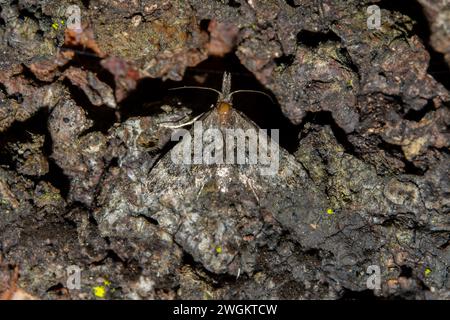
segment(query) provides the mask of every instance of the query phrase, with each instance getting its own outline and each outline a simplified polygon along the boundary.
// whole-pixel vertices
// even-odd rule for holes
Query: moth
[[[261,129],[243,114],[232,107],[232,96],[237,93],[248,92],[266,94],[260,91],[246,90],[231,91],[231,77],[230,73],[225,73],[223,79],[222,92],[211,88],[195,87],[182,87],[177,89],[194,88],[212,90],[218,93],[218,100],[213,110],[207,113],[196,117],[185,124],[174,126],[164,126],[175,129],[194,123],[193,138],[188,130],[183,129],[171,135],[173,140],[183,137],[183,143],[176,146],[171,153],[173,163],[198,164],[247,164],[258,165],[262,174],[275,174],[278,168],[279,152],[278,137],[278,129],[272,129],[270,139],[266,130]],[[245,121],[254,125],[252,126],[244,126]]]
[[[158,226],[143,230],[139,236],[162,230],[171,236],[174,242],[208,271],[219,274],[224,273],[238,276],[245,273],[250,274],[257,269],[260,249],[259,244],[276,241],[274,234],[281,234],[285,228],[300,235],[310,231],[309,222],[316,221],[318,215],[326,210],[326,197],[316,187],[300,163],[252,121],[233,107],[232,93],[230,74],[224,73],[222,91],[218,92],[218,101],[210,111],[194,119],[191,130],[182,129],[183,134],[178,134],[181,126],[173,126],[174,134],[179,141],[169,152],[162,156],[147,175],[133,174],[134,184],[129,188],[139,199],[138,204],[127,202],[124,191],[117,191],[117,195],[109,197],[109,204],[103,205],[97,219],[102,230],[117,228],[117,221],[131,217],[139,218],[143,216],[156,222]],[[266,157],[263,161],[251,159],[255,149],[246,148],[227,138],[227,132],[256,132],[263,142],[256,149],[258,158],[262,149]],[[200,136],[206,144],[200,154],[196,148],[198,144],[194,137],[200,124],[202,129]],[[250,140],[245,140],[245,146],[251,145]],[[229,153],[234,156],[227,157],[222,155]],[[262,167],[275,170],[267,172]],[[278,164],[271,167],[270,163]]]

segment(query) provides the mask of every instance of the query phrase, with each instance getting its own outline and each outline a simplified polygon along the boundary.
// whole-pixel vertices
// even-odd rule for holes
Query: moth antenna
[[[238,90],[233,92],[228,96],[232,97],[231,96],[237,93],[256,93],[261,94],[269,98],[274,105],[275,103],[275,102],[270,95],[264,92],[255,90]]]
[[[167,89],[171,91],[185,89],[197,89],[213,91],[219,95],[221,95],[221,92],[215,89],[207,87],[193,86],[185,86],[181,87],[178,87]]]
[[[159,124],[160,127],[168,128],[172,129],[176,129],[193,124],[196,121],[202,116],[203,116],[204,113],[202,113],[191,120],[185,123],[178,125],[171,125]]]

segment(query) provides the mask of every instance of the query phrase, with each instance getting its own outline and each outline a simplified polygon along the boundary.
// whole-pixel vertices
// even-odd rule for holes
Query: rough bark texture
[[[388,1],[290,0],[214,0],[92,1],[0,0],[0,297],[34,299],[223,299],[240,298],[263,299],[331,299],[360,297],[434,299],[450,299],[450,183],[449,170],[450,6],[446,0],[399,1],[395,6]],[[171,131],[160,123],[183,124],[208,109],[211,102],[206,92],[190,92],[180,95],[166,89],[186,85],[218,87],[217,82],[226,70],[232,73],[235,89],[259,89],[271,94],[276,103],[237,95],[234,104],[261,128],[280,128],[283,166],[296,174],[281,173],[273,182],[252,177],[253,187],[246,189],[236,182],[224,198],[212,184],[201,192],[189,185],[190,171],[177,171],[178,179],[162,169],[164,154],[174,146],[170,142]],[[82,28],[76,31],[67,28],[66,8],[75,3],[80,7]],[[367,7],[375,2],[381,7],[381,29],[369,29]],[[74,265],[81,267],[81,289],[67,288],[67,267]],[[367,290],[368,266],[380,266],[381,289]],[[206,179],[207,170],[194,173]],[[178,186],[164,194],[166,186]]]

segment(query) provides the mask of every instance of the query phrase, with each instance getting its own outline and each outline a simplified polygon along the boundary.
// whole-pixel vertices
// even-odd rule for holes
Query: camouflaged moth
[[[217,140],[217,131],[224,133],[227,129],[260,132],[260,128],[244,115],[233,108],[231,98],[233,94],[230,90],[230,76],[225,73],[222,91],[216,104],[210,111],[191,122],[195,125],[188,131],[173,125],[175,137],[185,137],[175,145],[171,151],[162,156],[146,175],[137,169],[125,171],[122,176],[127,182],[126,189],[111,190],[112,194],[105,194],[101,211],[95,214],[103,234],[112,236],[126,232],[143,239],[151,239],[153,233],[165,232],[167,241],[173,241],[186,253],[208,270],[215,273],[226,273],[234,275],[250,274],[256,270],[259,252],[258,240],[267,237],[282,225],[302,238],[313,230],[309,227],[326,208],[326,197],[313,183],[300,163],[288,152],[270,138],[266,137],[268,142],[266,151],[276,146],[277,153],[266,152],[268,163],[276,162],[275,171],[267,175],[261,168],[265,166],[260,162],[252,163],[249,150],[244,150],[244,161],[229,161],[205,163],[205,158],[195,159],[196,142],[194,133],[196,121],[200,121],[203,129],[203,141]],[[214,146],[212,156],[221,150],[231,149],[236,156],[239,152],[237,143],[231,144],[225,137],[222,142],[206,144]],[[187,153],[194,161],[184,161]],[[153,223],[147,223],[143,218],[148,219]],[[186,133],[195,138],[188,139]],[[184,134],[175,134],[181,130]],[[176,162],[176,154],[180,157]],[[208,129],[211,134],[208,138]]]

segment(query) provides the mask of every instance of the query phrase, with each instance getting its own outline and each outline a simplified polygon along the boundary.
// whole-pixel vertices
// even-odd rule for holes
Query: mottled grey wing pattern
[[[168,153],[155,165],[148,178],[147,183],[148,192],[145,201],[148,210],[145,214],[158,221],[159,225],[173,235],[176,242],[197,261],[202,263],[204,267],[213,272],[237,274],[252,271],[255,263],[256,241],[264,226],[263,212],[272,216],[277,220],[302,219],[323,209],[319,202],[323,200],[316,190],[299,163],[285,150],[279,147],[279,169],[276,175],[261,175],[258,165],[216,164],[212,165],[200,164],[174,164]],[[232,109],[227,125],[220,128],[260,129],[244,116]],[[203,129],[220,127],[220,114],[215,107],[203,120]],[[188,141],[184,139],[174,147],[173,152],[181,151]]]

